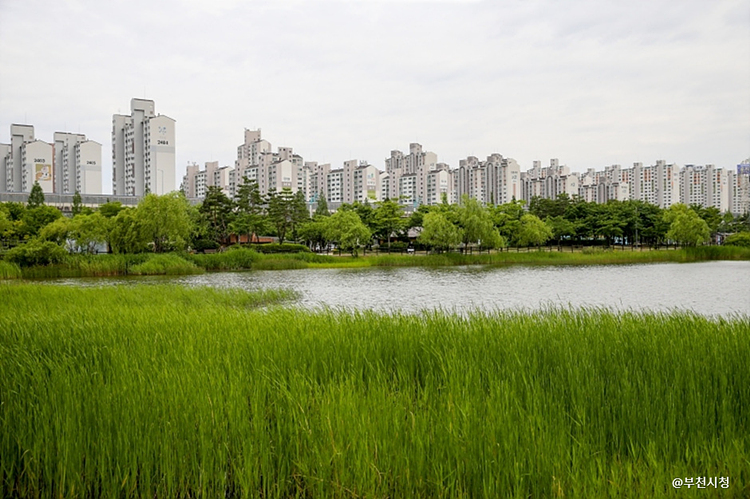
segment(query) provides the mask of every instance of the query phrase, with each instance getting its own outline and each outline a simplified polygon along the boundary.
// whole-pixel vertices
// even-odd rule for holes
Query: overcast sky
[[[547,164],[552,157],[576,171],[613,164],[654,163],[658,158],[680,164],[712,164],[730,168],[750,155],[750,0],[546,1],[289,0],[261,1],[84,1],[0,0],[0,142],[8,142],[10,123],[34,124],[37,138],[51,142],[55,131],[79,132],[102,144],[104,192],[111,192],[111,120],[114,113],[128,114],[131,97],[154,99],[157,112],[176,119],[177,178],[182,178],[187,162],[217,161],[232,166],[245,128],[260,128],[273,147],[290,146],[306,160],[339,166],[347,159],[366,160],[382,169],[391,149],[408,150],[410,142],[418,142],[453,168],[469,154],[483,158],[494,152],[516,159],[526,170],[536,158]]]

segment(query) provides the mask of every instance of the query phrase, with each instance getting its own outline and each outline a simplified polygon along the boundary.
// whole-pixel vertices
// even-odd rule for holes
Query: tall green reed
[[[0,461],[3,495],[62,496],[425,497],[640,497],[673,495],[671,479],[680,476],[730,476],[735,497],[747,495],[750,478],[750,385],[750,317],[713,320],[689,314],[612,313],[596,310],[476,313],[465,317],[437,311],[414,315],[256,308],[285,298],[283,293],[267,296],[244,292],[152,286],[87,289],[24,285],[8,287],[0,317]]]

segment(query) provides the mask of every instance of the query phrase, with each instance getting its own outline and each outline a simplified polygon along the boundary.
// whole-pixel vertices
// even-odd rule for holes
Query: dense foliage
[[[379,247],[400,250],[412,245],[440,253],[460,248],[485,250],[509,246],[520,247],[551,245],[657,245],[670,242],[690,247],[724,239],[728,244],[743,245],[744,238],[732,234],[750,231],[750,216],[723,215],[714,208],[676,204],[667,210],[639,201],[611,201],[605,204],[592,203],[562,195],[554,200],[534,198],[528,207],[516,200],[502,205],[486,205],[466,196],[457,204],[449,204],[446,199],[434,206],[421,206],[407,217],[397,200],[343,204],[331,215],[324,197],[320,196],[313,215],[301,193],[285,189],[263,197],[254,181],[245,180],[232,200],[219,188],[209,187],[204,202],[192,207],[183,195],[176,193],[159,196],[148,193],[136,208],[125,208],[119,203],[106,203],[96,211],[75,204],[74,217],[66,218],[55,208],[45,205],[43,193],[37,188],[28,204],[0,203],[0,252],[15,246],[24,246],[12,255],[16,262],[59,261],[43,243],[52,242],[70,253],[96,253],[104,251],[119,254],[159,253],[188,250],[217,250],[241,241],[245,244],[257,243],[260,236],[275,237],[281,245],[288,241],[318,251],[334,248],[357,256],[363,248]]]

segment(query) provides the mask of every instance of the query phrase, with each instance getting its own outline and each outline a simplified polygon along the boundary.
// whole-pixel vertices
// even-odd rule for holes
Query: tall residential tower
[[[113,195],[142,196],[147,193],[164,194],[176,189],[175,146],[175,120],[163,115],[156,115],[154,111],[154,101],[134,98],[131,102],[131,115],[113,115],[112,138]]]

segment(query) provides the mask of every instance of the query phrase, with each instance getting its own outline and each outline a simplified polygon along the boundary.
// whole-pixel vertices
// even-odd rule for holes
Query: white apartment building
[[[181,189],[188,198],[204,198],[210,186],[219,187],[227,197],[232,198],[233,196],[231,186],[232,175],[234,170],[228,166],[220,167],[218,161],[206,162],[203,171],[195,162],[186,166],[186,173],[182,180]]]
[[[434,205],[442,202],[444,195],[449,204],[454,197],[454,185],[453,172],[451,172],[447,164],[443,163],[438,163],[437,168],[428,172],[425,204]]]
[[[326,176],[326,192],[327,190],[326,198],[329,203],[343,203],[344,201],[343,191],[344,177],[344,172],[343,168],[330,170]]]
[[[417,143],[411,143],[409,155],[397,150],[391,151],[390,157],[385,159],[386,172],[389,177],[387,198],[401,199],[401,204],[417,206],[426,202],[427,194],[427,183],[428,173],[438,169],[437,155],[432,152],[424,152],[422,146]],[[399,180],[406,175],[412,176],[404,181]]]
[[[5,191],[10,192],[28,192],[23,189],[24,184],[22,147],[26,143],[34,141],[34,128],[30,125],[12,124],[10,130],[11,136],[10,153],[6,152],[5,171]]]
[[[389,173],[385,172],[381,172],[380,176],[381,182],[381,200],[385,200],[392,199],[391,192],[391,177]]]
[[[9,192],[12,184],[12,159],[11,152],[12,148],[11,144],[4,144],[0,143],[0,192]]]
[[[35,182],[38,182],[44,193],[54,193],[54,173],[53,169],[54,159],[54,148],[52,144],[39,140],[28,141],[21,145],[21,161],[22,165],[21,182],[21,192],[30,192]]]
[[[570,172],[569,167],[559,164],[559,160],[555,158],[550,160],[550,167],[541,167],[541,161],[533,161],[533,168],[521,174],[522,197],[528,204],[533,197],[539,196],[548,199],[555,199],[561,194],[566,194],[571,197],[575,195],[579,195],[579,187],[580,183],[579,174],[574,172]]]
[[[320,164],[316,162],[307,162],[306,167],[310,172],[309,176],[307,200],[311,203],[316,203],[322,195],[327,201],[329,200],[328,183],[328,176],[331,171],[331,167],[330,163]]]
[[[415,209],[419,206],[421,199],[418,194],[419,176],[417,173],[407,173],[401,175],[398,180],[399,202],[403,205],[412,207]]]
[[[663,160],[657,160],[655,165],[644,166],[641,162],[634,163],[632,170],[627,171],[627,180],[630,185],[630,199],[639,200],[653,204],[665,209],[680,201],[679,182],[679,166],[672,164],[668,164]]]
[[[514,159],[504,157],[496,152],[487,157],[486,161],[480,161],[475,155],[459,161],[459,168],[453,172],[453,187],[455,195],[447,197],[450,201],[452,197],[454,202],[459,202],[463,194],[478,200],[483,203],[496,204],[504,204],[516,199],[520,199],[522,195],[522,186],[520,166]]]
[[[75,185],[77,176],[76,163],[76,146],[80,143],[87,141],[85,135],[76,133],[60,132],[54,132],[54,164],[55,192],[68,194],[76,191]]]
[[[102,181],[101,144],[94,141],[87,140],[85,135],[65,132],[54,132],[54,163],[55,193],[72,194],[76,192],[80,194],[100,194],[102,190]]]
[[[113,115],[112,138],[113,195],[142,196],[146,193],[164,194],[174,190],[176,183],[175,156],[175,120],[166,116],[155,114],[154,101],[134,98],[131,102],[131,115]]]
[[[722,169],[717,169],[712,163],[704,166],[696,165],[686,165],[679,173],[679,183],[682,202],[688,205],[695,204],[705,207],[715,207],[722,212],[730,210],[730,189],[726,172]]]
[[[376,202],[381,200],[381,171],[366,162],[362,162],[354,169],[353,176],[353,181],[352,202],[358,201],[362,203],[367,202]]]
[[[75,173],[74,186],[73,193],[77,192],[82,195],[87,194],[102,194],[102,166],[101,162],[102,148],[102,144],[91,140],[86,140],[77,144],[74,149],[74,160],[72,169]],[[70,168],[66,171],[70,176]]]
[[[744,162],[738,165],[736,171],[727,170],[727,176],[729,195],[729,201],[730,211],[735,215],[742,215],[750,212],[750,158]]]
[[[45,193],[72,194],[77,191],[82,194],[101,194],[101,144],[86,139],[85,135],[61,132],[54,132],[54,145],[35,139],[33,126],[12,124],[11,129],[11,144],[0,144],[0,191],[11,192],[29,192],[35,181],[39,181]]]

